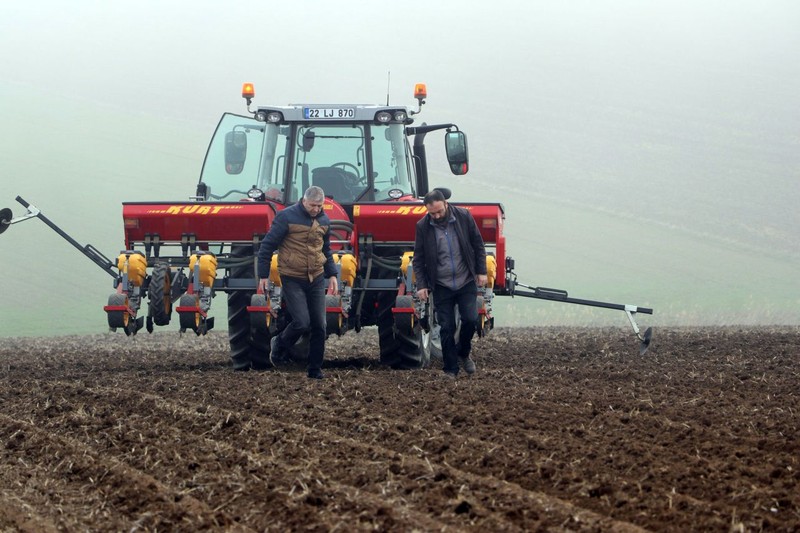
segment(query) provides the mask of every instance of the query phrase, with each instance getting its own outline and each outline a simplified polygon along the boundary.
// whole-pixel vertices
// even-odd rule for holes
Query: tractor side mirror
[[[305,152],[310,152],[314,145],[315,141],[315,131],[307,131],[302,138],[302,150]]]
[[[445,136],[445,146],[447,157],[452,173],[456,175],[462,175],[468,173],[468,152],[466,135],[461,131],[448,131]]]
[[[225,169],[228,174],[238,174],[242,172],[246,158],[247,148],[247,137],[245,132],[233,130],[225,134]]]

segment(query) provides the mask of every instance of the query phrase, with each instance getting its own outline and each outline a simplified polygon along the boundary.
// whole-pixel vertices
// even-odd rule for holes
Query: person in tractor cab
[[[311,186],[305,192],[301,201],[279,212],[261,243],[258,254],[259,288],[267,292],[272,254],[278,249],[278,270],[281,280],[283,298],[292,319],[281,333],[272,337],[270,359],[274,367],[279,367],[289,362],[288,352],[304,333],[310,333],[307,374],[309,378],[320,379],[324,377],[321,368],[323,363],[326,334],[325,281],[327,277],[327,288],[332,294],[338,291],[337,272],[330,247],[329,236],[330,220],[323,210],[325,195],[321,187]]]
[[[416,281],[417,297],[426,302],[432,292],[435,305],[435,312],[440,328],[444,372],[447,377],[455,378],[459,371],[459,361],[467,374],[473,374],[477,368],[470,356],[472,337],[476,331],[478,322],[477,299],[477,288],[487,284],[486,255],[484,243],[474,219],[468,210],[449,204],[442,190],[434,189],[425,195],[423,201],[428,213],[417,224],[413,260],[413,269]],[[455,313],[456,305],[460,314],[461,326],[458,344],[455,340],[456,324]]]

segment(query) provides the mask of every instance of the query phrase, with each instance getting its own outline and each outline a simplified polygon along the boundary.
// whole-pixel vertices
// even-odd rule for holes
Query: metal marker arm
[[[652,328],[648,328],[642,336],[633,315],[638,312],[653,315],[653,309],[626,304],[620,304],[596,301],[569,297],[567,291],[559,289],[555,289],[542,287],[532,287],[516,281],[512,284],[514,286],[511,296],[521,296],[548,300],[624,311],[632,327],[637,338],[641,341],[640,350],[640,355],[643,355],[647,350],[651,342],[652,334]],[[514,287],[521,286],[531,290],[519,290]]]
[[[512,296],[521,296],[582,305],[612,309],[628,312],[648,314],[653,314],[653,309],[624,304],[620,304],[582,299],[569,297],[567,291],[556,289],[541,287],[532,287],[516,281],[514,285],[525,287],[532,290],[533,292],[515,289]]]
[[[71,244],[98,266],[114,278],[118,275],[113,271],[114,265],[110,260],[90,244],[83,246],[62,230],[55,224],[42,214],[40,210],[27,202],[18,195],[15,199],[27,209],[26,214],[11,220],[8,224],[13,224],[31,218],[38,218]]]

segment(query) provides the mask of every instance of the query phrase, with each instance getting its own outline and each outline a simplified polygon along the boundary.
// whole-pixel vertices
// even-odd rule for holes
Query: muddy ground
[[[214,332],[203,338],[168,333],[36,339],[0,338],[0,531],[196,531],[200,530],[561,531],[798,531],[800,525],[800,328],[657,329],[651,350],[641,358],[633,335],[622,329],[500,329],[476,343],[477,375],[444,380],[438,368],[396,372],[377,365],[377,336],[371,331],[330,341],[324,381],[308,380],[300,370],[234,373],[228,367],[226,334]]]

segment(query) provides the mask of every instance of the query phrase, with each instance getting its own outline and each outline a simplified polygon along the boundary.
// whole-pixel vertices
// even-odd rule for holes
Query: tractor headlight
[[[260,189],[254,186],[254,187],[250,189],[247,193],[248,197],[251,199],[255,200],[262,201],[265,199],[265,195],[263,191]]]
[[[407,111],[400,109],[396,110],[387,110],[379,111],[375,116],[375,121],[383,124],[392,122],[399,123],[403,123],[407,120],[408,116]]]
[[[261,110],[255,113],[255,120],[262,122],[275,123],[279,123],[283,121],[283,114],[277,111]]]

